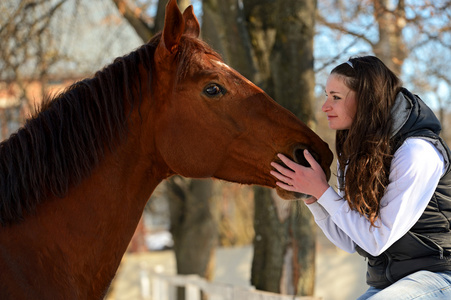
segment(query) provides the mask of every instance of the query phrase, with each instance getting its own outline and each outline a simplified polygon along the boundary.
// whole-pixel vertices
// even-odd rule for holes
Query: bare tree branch
[[[146,14],[143,14],[142,9],[136,6],[132,7],[129,3],[129,1],[123,0],[112,0],[117,7],[119,11],[123,16],[130,24],[143,41],[146,42],[155,34],[154,28],[149,25],[148,19]]]

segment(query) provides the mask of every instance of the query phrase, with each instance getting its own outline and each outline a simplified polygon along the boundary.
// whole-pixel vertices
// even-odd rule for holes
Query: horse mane
[[[94,76],[75,83],[55,97],[46,99],[37,112],[15,133],[0,143],[0,222],[3,226],[22,220],[25,212],[32,213],[38,203],[42,202],[50,193],[63,198],[71,185],[76,185],[89,175],[103,157],[106,148],[111,150],[127,136],[127,117],[124,110],[126,100],[133,109],[136,101],[132,95],[134,89],[139,92],[142,84],[151,84],[140,82],[139,64],[148,70],[151,78],[151,62],[161,35],[157,35],[149,42],[126,56],[116,58],[112,64],[97,72]],[[138,99],[139,105],[142,99]]]
[[[125,56],[116,58],[112,64],[97,72],[94,76],[75,83],[58,95],[45,100],[37,112],[15,133],[0,143],[0,222],[3,226],[23,220],[24,212],[33,213],[37,205],[46,199],[50,193],[61,198],[65,196],[70,186],[79,184],[82,180],[88,177],[104,156],[105,149],[112,150],[127,137],[128,128],[127,123],[128,117],[125,113],[125,105],[127,100],[132,112],[135,105],[139,106],[143,99],[140,93],[142,84],[151,85],[152,66],[154,54],[162,33],[156,35],[146,44]],[[220,57],[205,43],[197,39],[182,37],[180,50],[176,57],[178,68],[176,76],[177,81],[181,80],[189,73],[190,63],[199,51]],[[149,82],[141,82],[139,72],[140,64],[149,72]],[[134,99],[134,92],[141,97]]]

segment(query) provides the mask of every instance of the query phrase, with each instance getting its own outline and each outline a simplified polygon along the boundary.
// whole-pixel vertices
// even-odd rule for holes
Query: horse
[[[283,153],[297,161],[303,161],[302,150],[309,148],[329,177],[332,154],[327,144],[291,113],[279,105],[259,88],[223,62],[220,56],[199,38],[199,24],[191,6],[182,13],[174,0],[170,0],[166,7],[164,29],[148,42],[129,54],[118,58],[89,78],[76,82],[61,93],[51,97],[26,122],[19,130],[0,144],[0,299],[103,299],[135,230],[148,199],[157,185],[173,175],[197,178],[212,178],[245,184],[253,184],[276,188],[275,179],[270,174],[270,162],[277,159],[277,153]],[[283,197],[292,199],[296,195],[278,190]]]

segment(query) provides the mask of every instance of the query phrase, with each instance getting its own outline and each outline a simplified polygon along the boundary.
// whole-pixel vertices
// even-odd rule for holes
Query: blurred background
[[[449,142],[451,135],[450,100],[451,64],[451,1],[387,0],[303,0],[179,0],[181,10],[192,4],[202,27],[201,37],[221,54],[225,61],[263,89],[277,101],[297,115],[334,148],[334,132],[328,129],[326,120],[320,110],[324,97],[324,86],[328,74],[333,67],[353,56],[372,54],[378,56],[403,80],[406,88],[419,95],[433,109],[443,126],[442,137]],[[284,202],[271,190],[216,181],[174,177],[161,184],[151,197],[110,292],[109,299],[140,299],[142,269],[173,274],[196,274],[209,280],[241,285],[251,285],[261,290],[284,294],[322,297],[326,300],[353,299],[365,290],[365,262],[356,254],[347,254],[331,245],[317,229],[308,210],[302,203]],[[163,28],[165,0],[1,0],[0,8],[0,140],[6,139],[20,127],[44,98],[57,94],[76,81],[91,76],[118,57],[131,52]],[[332,175],[331,184],[335,185],[336,178]]]

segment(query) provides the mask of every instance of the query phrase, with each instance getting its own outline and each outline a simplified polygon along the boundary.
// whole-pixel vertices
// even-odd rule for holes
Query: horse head
[[[239,183],[276,187],[274,178],[270,175],[271,161],[278,160],[276,154],[282,153],[302,164],[306,164],[301,150],[308,149],[316,158],[329,178],[330,174],[330,166],[333,156],[327,144],[320,139],[316,134],[290,112],[278,104],[262,90],[223,62],[219,55],[199,39],[199,24],[191,6],[186,9],[183,14],[179,10],[175,0],[171,0],[167,5],[164,28],[154,56],[154,70],[158,75],[153,78],[152,88],[155,105],[152,120],[156,129],[155,141],[158,152],[168,169],[168,174],[179,174],[186,177],[203,178],[212,177]],[[278,189],[279,194],[285,198],[294,198],[292,193]]]

